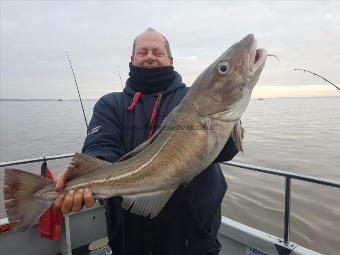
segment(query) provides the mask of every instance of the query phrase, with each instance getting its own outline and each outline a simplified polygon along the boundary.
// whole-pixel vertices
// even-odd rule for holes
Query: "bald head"
[[[164,41],[164,45],[167,51],[168,56],[171,58],[172,58],[172,55],[169,43],[165,36],[154,29],[150,27],[149,26],[143,33],[139,35],[134,39],[132,52],[132,56],[133,56],[135,51],[136,45],[138,38],[148,33],[152,33],[157,34],[162,37]]]
[[[132,64],[139,67],[146,67],[144,68],[152,67],[171,66],[173,63],[173,61],[168,41],[162,34],[151,28],[148,29],[134,39],[132,54],[131,59]]]

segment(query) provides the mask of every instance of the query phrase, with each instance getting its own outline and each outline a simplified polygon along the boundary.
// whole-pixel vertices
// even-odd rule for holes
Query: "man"
[[[84,143],[83,152],[110,162],[114,162],[137,146],[151,137],[162,121],[181,100],[189,89],[182,82],[181,76],[173,69],[173,60],[168,41],[164,36],[153,29],[149,28],[134,40],[130,66],[129,78],[126,83],[123,93],[113,93],[103,96],[95,105],[92,119],[89,128],[89,133]],[[160,254],[219,254],[220,246],[217,240],[217,234],[221,221],[221,203],[227,187],[225,180],[218,164],[212,164],[185,187],[179,187],[157,217],[151,219],[135,215],[121,208],[121,198],[110,198],[106,203],[109,244],[113,251],[113,255]],[[60,195],[54,203],[54,207],[66,213],[73,211],[79,211],[84,203],[86,207],[90,207],[95,203],[90,190],[85,190],[70,191],[67,195]],[[232,159],[237,152],[233,142],[230,138],[215,162],[219,162]],[[61,191],[64,183],[64,171],[58,178],[56,185],[56,190]]]

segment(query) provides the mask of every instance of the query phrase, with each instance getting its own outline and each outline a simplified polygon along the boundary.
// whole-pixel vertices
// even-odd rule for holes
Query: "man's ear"
[[[130,59],[131,62],[133,62],[133,56],[131,56]]]
[[[171,56],[170,61],[170,65],[173,66],[173,58]]]

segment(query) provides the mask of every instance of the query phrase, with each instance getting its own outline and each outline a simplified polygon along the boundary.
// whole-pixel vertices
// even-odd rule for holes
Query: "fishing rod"
[[[324,77],[316,73],[305,69],[295,68],[292,70],[301,71],[307,72],[319,77],[325,81],[332,85],[338,90],[340,91],[340,88],[336,85]]]
[[[124,88],[122,80],[119,69],[117,62],[116,65],[117,70],[120,80],[122,88],[123,90]]]
[[[86,127],[88,131],[88,124],[85,113],[83,105],[82,100],[78,86],[75,74],[73,68],[70,58],[66,50],[65,52],[67,57],[70,65],[70,69],[71,68],[74,79],[78,94],[79,98],[83,113],[86,126]]]

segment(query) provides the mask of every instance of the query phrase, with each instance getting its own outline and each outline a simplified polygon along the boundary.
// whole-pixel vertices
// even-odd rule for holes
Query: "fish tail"
[[[34,196],[35,193],[47,185],[53,183],[51,180],[28,172],[16,169],[5,169],[4,178],[4,192],[5,208],[7,213],[8,219],[10,223],[16,223],[14,229],[24,231],[33,226],[44,212],[52,205],[52,201],[43,200]]]

